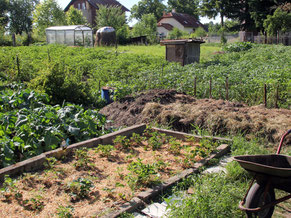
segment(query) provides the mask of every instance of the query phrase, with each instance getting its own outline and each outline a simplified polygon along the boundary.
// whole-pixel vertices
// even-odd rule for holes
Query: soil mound
[[[117,127],[124,126],[129,126],[142,123],[156,122],[163,125],[171,125],[173,129],[180,131],[188,132],[196,126],[206,129],[214,135],[222,134],[222,135],[242,133],[247,137],[253,135],[266,138],[273,143],[278,143],[282,135],[286,130],[291,129],[291,111],[286,109],[267,109],[261,105],[249,107],[243,103],[231,102],[222,100],[206,99],[195,99],[194,97],[172,90],[150,90],[150,91],[128,96],[103,108],[100,112],[108,117],[108,119],[113,121],[113,126]],[[289,136],[288,145],[291,141]]]

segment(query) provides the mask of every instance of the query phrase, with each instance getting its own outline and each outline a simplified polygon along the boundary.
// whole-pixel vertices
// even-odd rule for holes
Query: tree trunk
[[[16,45],[16,37],[14,32],[12,35],[12,41],[14,48]]]
[[[220,12],[221,20],[221,43],[224,44],[225,44],[224,29],[224,16],[222,12]]]

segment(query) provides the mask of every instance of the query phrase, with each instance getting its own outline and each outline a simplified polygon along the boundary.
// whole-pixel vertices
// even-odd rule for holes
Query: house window
[[[81,7],[81,4],[79,2],[78,4],[78,8],[80,11]]]
[[[86,10],[86,3],[82,3],[82,9],[85,10]]]

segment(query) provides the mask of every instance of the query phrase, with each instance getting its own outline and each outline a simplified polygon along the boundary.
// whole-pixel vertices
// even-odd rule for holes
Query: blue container
[[[102,88],[101,90],[101,94],[102,100],[103,98],[106,102],[108,104],[112,102],[110,98],[110,92],[109,88]]]

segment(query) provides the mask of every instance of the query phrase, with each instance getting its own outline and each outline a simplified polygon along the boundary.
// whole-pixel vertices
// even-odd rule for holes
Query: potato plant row
[[[290,102],[288,92],[291,88],[291,76],[290,72],[291,66],[291,47],[279,45],[259,45],[253,44],[247,46],[247,49],[239,49],[240,44],[234,47],[237,49],[226,49],[225,54],[221,52],[206,59],[201,64],[193,64],[183,67],[178,64],[165,62],[164,57],[134,54],[129,51],[119,53],[110,48],[104,49],[56,46],[41,46],[19,47],[15,48],[5,47],[0,48],[0,79],[8,81],[19,81],[27,83],[31,88],[43,91],[49,95],[51,104],[61,103],[65,100],[76,104],[91,105],[99,108],[103,106],[99,91],[101,86],[110,85],[116,87],[115,96],[116,100],[130,93],[156,88],[167,89],[175,89],[194,95],[194,79],[197,79],[197,90],[196,94],[198,98],[209,98],[209,81],[212,80],[212,97],[216,99],[226,99],[226,78],[228,78],[229,88],[229,100],[241,101],[250,105],[263,104],[264,84],[267,84],[269,106],[274,106],[277,98],[279,107],[289,108]],[[145,51],[152,48],[148,47],[142,47]]]

